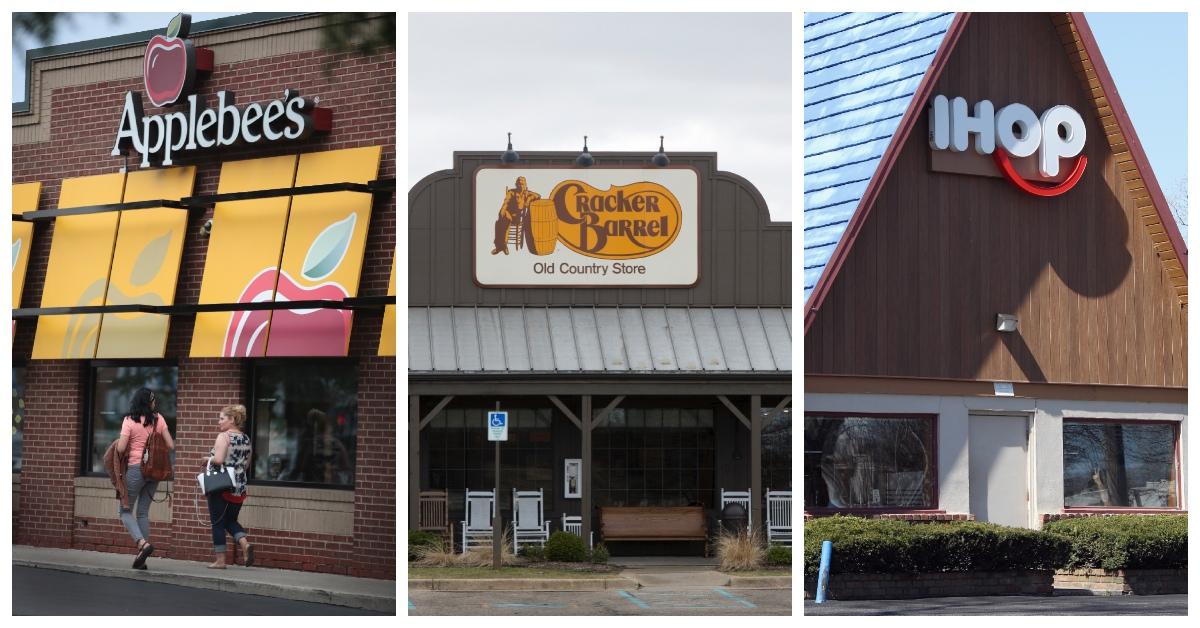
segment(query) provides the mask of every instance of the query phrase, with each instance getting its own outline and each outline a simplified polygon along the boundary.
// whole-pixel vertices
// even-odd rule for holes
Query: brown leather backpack
[[[173,481],[173,470],[170,455],[170,450],[164,437],[157,429],[158,422],[164,420],[160,415],[156,415],[156,421],[147,438],[143,455],[141,471],[143,478],[147,481]]]

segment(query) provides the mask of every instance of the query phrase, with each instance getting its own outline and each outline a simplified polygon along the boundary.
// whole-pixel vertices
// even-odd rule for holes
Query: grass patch
[[[555,568],[527,567],[516,567],[508,566],[497,570],[487,567],[409,567],[409,579],[475,579],[498,578],[542,578],[546,579],[569,578],[603,578],[615,575],[613,571],[596,571]]]

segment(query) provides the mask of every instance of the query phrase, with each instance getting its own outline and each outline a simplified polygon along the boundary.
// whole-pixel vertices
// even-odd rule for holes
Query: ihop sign
[[[1077,111],[1066,105],[1056,105],[1037,115],[1028,105],[1013,103],[996,110],[990,101],[982,100],[974,105],[973,112],[969,113],[967,100],[960,97],[952,99],[937,94],[930,103],[929,118],[929,144],[934,151],[966,152],[973,145],[975,153],[991,156],[1001,174],[1017,187],[1030,194],[1046,197],[1061,195],[1075,186],[1086,168],[1087,158],[1081,154],[1086,141],[1086,129],[1083,119]],[[1066,178],[1049,185],[1027,179],[1018,174],[1011,160],[1035,156],[1038,174],[1046,178],[1060,177],[1062,160],[1076,158],[1066,169]]]

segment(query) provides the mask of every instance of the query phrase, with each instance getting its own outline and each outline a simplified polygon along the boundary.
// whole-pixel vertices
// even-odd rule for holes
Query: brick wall
[[[1059,594],[1076,593],[1096,595],[1132,595],[1187,594],[1187,569],[1139,569],[1117,570],[1085,569],[1074,571],[1057,571],[1054,577],[1054,587]]]
[[[392,50],[366,57],[312,51],[223,64],[218,56],[213,74],[196,89],[211,105],[218,90],[235,91],[239,105],[279,98],[286,87],[320,98],[320,106],[333,109],[334,131],[299,144],[263,149],[243,148],[175,159],[178,165],[197,165],[196,194],[215,194],[222,161],[377,145],[384,146],[379,178],[395,178],[395,58]],[[358,435],[353,537],[251,529],[261,565],[390,578],[395,571],[395,358],[375,357],[383,312],[355,312],[350,353],[360,364]],[[79,470],[82,422],[87,416],[85,364],[78,361],[36,361],[28,362],[21,506],[14,532],[14,543],[132,552],[132,542],[116,520],[74,521],[73,481]],[[228,403],[246,403],[247,362],[238,360],[196,360],[187,357],[195,319],[179,315],[172,319],[165,356],[178,362],[177,472],[183,480],[176,483],[171,524],[153,524],[155,541],[166,557],[211,560],[212,548],[203,499],[194,507],[197,489],[191,479],[215,436],[215,415]],[[63,178],[116,172],[126,161],[110,156],[126,90],[143,91],[141,77],[58,89],[52,93],[50,142],[13,146],[13,183],[42,181],[39,209],[55,209]],[[395,246],[396,210],[394,193],[375,198],[367,239],[359,296],[386,295]],[[212,209],[190,214],[174,302],[197,303],[208,242],[199,229],[212,215]],[[36,224],[22,306],[35,307],[40,303],[54,223]],[[31,354],[36,320],[18,321],[13,349],[14,363],[25,363]],[[132,154],[127,167],[136,171],[140,158]],[[146,102],[148,116],[164,112]]]

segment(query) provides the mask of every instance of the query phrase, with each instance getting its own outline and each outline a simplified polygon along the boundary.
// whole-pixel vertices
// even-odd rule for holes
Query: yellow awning
[[[40,307],[73,307],[102,305],[108,288],[108,280],[119,216],[116,211],[76,216],[64,216],[56,219]],[[101,318],[99,314],[39,316],[31,358],[39,359],[92,358],[95,354]],[[67,208],[120,203],[123,197],[126,177],[124,172],[67,179],[61,185],[58,208]]]
[[[173,305],[188,214],[187,210],[161,207],[157,208],[121,211],[105,305],[133,304]],[[170,318],[161,314],[123,313],[103,315],[96,358],[162,358],[165,354]],[[179,200],[192,194],[195,176],[195,165],[175,168],[136,171],[128,175],[123,202],[155,200]]]
[[[285,197],[221,202],[215,205],[199,299],[200,304],[273,301],[291,198]],[[190,351],[190,357],[261,357],[265,354],[271,310],[197,313]],[[292,187],[295,179],[297,155],[223,163],[217,193],[221,194]]]
[[[348,192],[294,196],[289,218],[275,300],[286,301],[327,299],[338,300],[357,295],[373,198],[370,193]],[[349,310],[315,309],[311,310],[278,310],[272,315],[267,347],[267,356],[345,356],[348,352],[352,315]],[[347,182],[365,184],[377,177],[382,148],[378,146],[304,154],[300,156],[295,185],[302,186]]]

